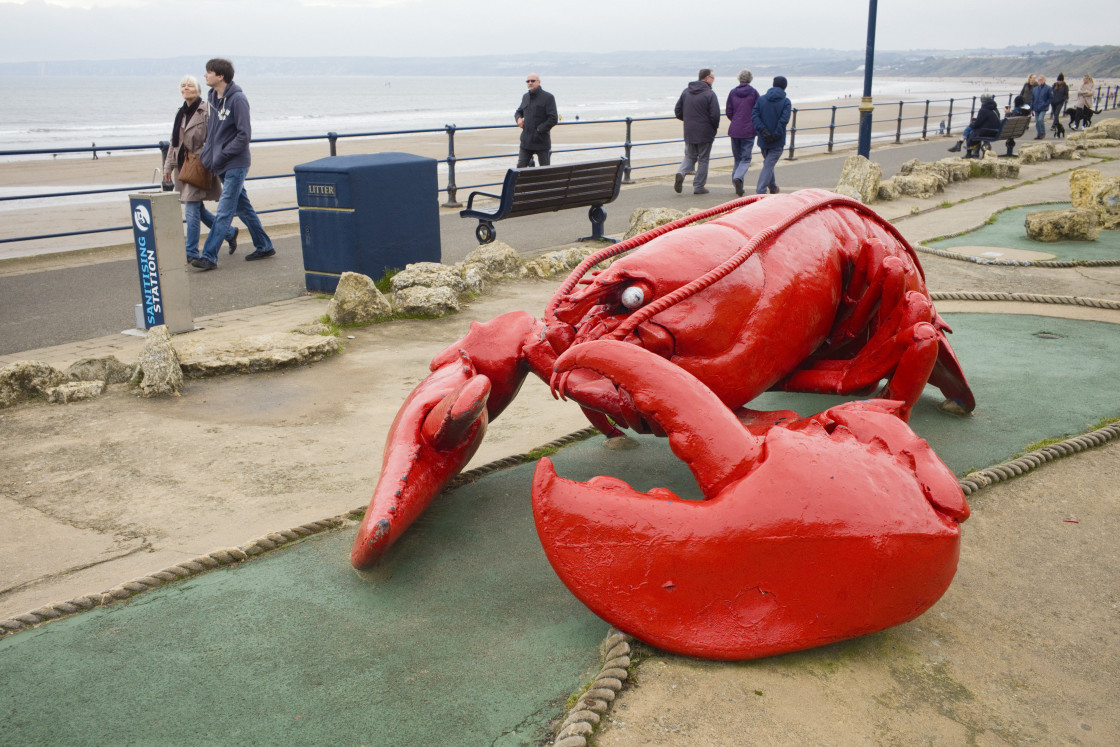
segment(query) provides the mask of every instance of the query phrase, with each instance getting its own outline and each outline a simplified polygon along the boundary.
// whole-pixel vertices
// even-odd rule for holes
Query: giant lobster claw
[[[903,403],[879,400],[846,404],[753,434],[696,377],[635,345],[600,340],[573,347],[556,361],[557,372],[588,367],[626,389],[639,409],[668,433],[672,452],[688,464],[704,494],[704,500],[684,500],[662,488],[641,494],[619,479],[601,476],[583,484],[558,477],[549,459],[539,461],[533,484],[534,517],[545,553],[564,584],[596,614],[625,632],[668,651],[716,659],[747,659],[805,649],[885,629],[919,616],[942,596],[955,574],[959,555],[960,525],[969,512],[956,478],[927,445],[893,414]]]

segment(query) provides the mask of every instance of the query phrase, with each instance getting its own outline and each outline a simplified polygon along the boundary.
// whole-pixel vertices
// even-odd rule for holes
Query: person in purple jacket
[[[741,70],[738,76],[740,84],[729,93],[726,100],[725,111],[726,117],[730,120],[729,133],[734,161],[732,180],[736,193],[740,197],[744,195],[744,178],[751,164],[754,141],[756,135],[752,119],[752,112],[759,95],[757,90],[750,85],[754,75],[748,70]]]
[[[248,228],[255,250],[244,258],[251,261],[274,256],[276,252],[271,241],[250,201],[244,186],[250,164],[250,149],[251,131],[249,102],[240,86],[233,82],[234,71],[232,63],[227,59],[213,58],[206,63],[205,83],[211,88],[208,97],[210,114],[206,139],[200,155],[203,165],[222,181],[222,191],[215,213],[214,222],[200,257],[190,263],[203,272],[217,268],[218,251],[228,232],[235,214]]]

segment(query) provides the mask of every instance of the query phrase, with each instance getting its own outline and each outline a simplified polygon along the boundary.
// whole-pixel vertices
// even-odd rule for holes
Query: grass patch
[[[527,452],[526,459],[534,461],[544,457],[553,455],[560,450],[559,447],[551,447],[548,446],[544,447],[540,447]]]
[[[383,294],[388,294],[391,290],[391,281],[393,277],[401,271],[399,268],[387,268],[379,279],[375,280],[374,283],[375,287]]]
[[[953,202],[949,200],[945,200],[940,203],[940,207],[944,208],[948,208],[952,206]]]

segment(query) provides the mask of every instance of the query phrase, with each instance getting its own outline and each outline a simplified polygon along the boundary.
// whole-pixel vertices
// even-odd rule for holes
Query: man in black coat
[[[683,122],[685,149],[684,158],[675,177],[674,190],[679,194],[682,190],[684,177],[695,169],[693,184],[694,194],[707,194],[706,183],[710,153],[720,122],[720,107],[718,99],[712,88],[714,77],[711,69],[705,68],[700,70],[698,80],[691,82],[681,95],[675,107],[675,117]]]
[[[540,77],[535,73],[529,73],[526,79],[528,90],[515,113],[515,122],[522,129],[517,167],[521,168],[532,165],[534,154],[540,166],[549,166],[551,148],[550,131],[559,121],[554,96],[540,87]]]

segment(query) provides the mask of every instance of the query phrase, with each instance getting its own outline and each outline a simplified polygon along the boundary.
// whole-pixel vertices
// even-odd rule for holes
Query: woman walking
[[[751,163],[756,134],[752,120],[753,109],[759,95],[758,91],[750,85],[754,75],[748,70],[743,70],[738,75],[739,85],[730,92],[726,100],[725,113],[730,122],[729,133],[734,161],[732,180],[737,196],[745,196],[744,180]]]
[[[180,200],[185,206],[186,227],[185,246],[187,263],[199,258],[200,222],[211,228],[215,217],[203,206],[203,200],[217,201],[221,195],[221,183],[219,179],[211,175],[209,187],[201,187],[180,180],[180,173],[188,153],[200,154],[206,138],[209,111],[207,103],[201,96],[198,80],[193,76],[187,75],[180,81],[180,90],[184,103],[175,116],[171,138],[171,145],[166,154],[163,170],[165,182],[174,180],[174,189],[180,193]],[[232,226],[226,237],[231,255],[235,251],[239,229]]]

